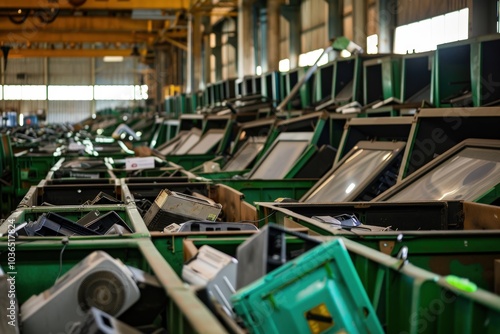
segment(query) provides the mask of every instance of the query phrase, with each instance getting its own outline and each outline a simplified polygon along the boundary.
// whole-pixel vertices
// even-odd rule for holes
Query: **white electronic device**
[[[56,281],[54,286],[40,294],[30,297],[21,307],[21,318],[23,333],[29,334],[34,333],[65,333],[70,329],[73,323],[82,321],[91,307],[95,307],[113,316],[118,316],[139,300],[140,294],[133,272],[118,259],[114,259],[104,251],[95,251],[89,255]]]
[[[232,316],[233,314],[230,298],[235,292],[236,282],[236,277],[238,261],[234,258],[205,244],[199,250],[196,257],[183,266],[182,277],[185,281],[192,285],[206,288],[208,294],[211,300],[216,300],[228,315]]]

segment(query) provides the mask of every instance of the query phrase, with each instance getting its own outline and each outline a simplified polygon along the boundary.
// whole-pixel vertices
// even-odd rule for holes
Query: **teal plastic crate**
[[[240,316],[250,332],[266,334],[275,333],[299,334],[306,333],[383,333],[381,325],[373,308],[342,240],[336,239],[326,243],[322,244],[292,261],[289,262],[248,286],[240,290],[231,298],[236,313]]]

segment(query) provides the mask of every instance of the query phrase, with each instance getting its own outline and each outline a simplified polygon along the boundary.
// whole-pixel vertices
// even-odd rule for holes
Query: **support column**
[[[210,36],[212,31],[211,24],[209,15],[208,16],[203,17],[203,47],[203,80],[202,84],[203,88],[209,83],[211,82],[211,60],[212,50],[210,44]]]
[[[202,78],[202,66],[201,47],[202,43],[201,24],[201,14],[189,14],[188,35],[188,49],[187,76],[187,93],[196,92],[199,88],[199,83]]]
[[[213,29],[213,33],[215,34],[215,46],[212,50],[212,53],[215,57],[215,80],[218,81],[223,80],[222,71],[222,36],[221,25],[216,28],[218,29]]]
[[[283,16],[289,23],[289,53],[290,69],[296,68],[298,65],[298,60],[301,53],[301,32],[302,28],[301,24],[300,5],[300,0],[291,0],[288,5],[281,6],[281,12]]]
[[[252,75],[254,66],[253,49],[252,4],[252,0],[238,0],[238,27],[237,31],[238,35],[238,48],[237,52],[238,68],[238,76],[241,78],[246,75]]]
[[[379,0],[378,5],[378,49],[379,53],[391,53],[393,50],[394,44],[393,38],[396,25],[397,17],[397,8],[393,0]]]
[[[328,5],[328,34],[329,40],[333,40],[335,38],[343,35],[343,0],[325,0]]]
[[[273,71],[277,71],[279,69],[280,53],[280,8],[283,0],[267,0],[267,45],[266,49],[267,53],[267,67],[265,72]]]
[[[484,0],[480,1],[468,1],[469,5],[469,28],[469,38],[489,34],[493,34],[497,33],[497,14],[498,16],[497,1],[495,0]]]
[[[366,40],[367,34],[366,36],[367,16],[367,9],[366,0],[353,0],[353,42],[357,44],[366,50]]]
[[[269,36],[267,23],[268,21],[267,12],[267,8],[257,7],[256,12],[255,18],[259,23],[259,29],[260,43],[253,45],[259,45],[260,49],[259,58],[255,58],[260,60],[259,64],[255,66],[260,65],[262,68],[263,73],[267,72],[269,67],[268,64],[268,34]]]

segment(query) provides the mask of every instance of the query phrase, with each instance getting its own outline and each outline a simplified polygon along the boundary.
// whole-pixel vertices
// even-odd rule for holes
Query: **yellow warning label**
[[[305,313],[305,317],[308,323],[310,330],[312,334],[319,334],[329,329],[335,325],[332,317],[325,304],[323,303],[306,312]]]

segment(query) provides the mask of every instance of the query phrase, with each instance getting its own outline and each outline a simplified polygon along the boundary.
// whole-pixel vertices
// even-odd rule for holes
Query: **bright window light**
[[[280,60],[279,65],[279,71],[282,72],[288,72],[290,69],[290,63],[289,59],[282,59],[284,60]]]
[[[93,86],[74,86],[52,85],[48,85],[48,100],[55,100],[78,101],[88,101],[93,99]]]
[[[262,73],[262,68],[261,66],[257,66],[256,69],[256,75],[261,75]]]
[[[135,100],[147,100],[148,98],[148,86],[146,85],[136,85],[135,88]]]
[[[461,10],[452,12],[403,26],[397,27],[395,31],[395,35],[394,52],[400,54],[424,52],[437,49],[437,45],[467,39],[468,37],[469,12],[467,7]]]
[[[4,100],[46,100],[46,85],[4,85]]]
[[[123,62],[124,58],[123,56],[105,56],[103,59],[104,62]]]
[[[378,35],[376,34],[374,34],[367,37],[367,53],[370,54],[377,54],[378,52]]]
[[[94,100],[135,100],[135,87],[130,85],[95,85],[94,88]]]
[[[351,56],[351,53],[347,50],[342,50],[340,54],[342,56],[340,57],[347,58]]]
[[[328,55],[324,54],[319,61],[317,60],[321,55],[323,53],[324,49],[318,49],[299,55],[299,67],[311,66],[313,65],[318,61],[318,65],[319,66],[326,64],[328,61]]]

